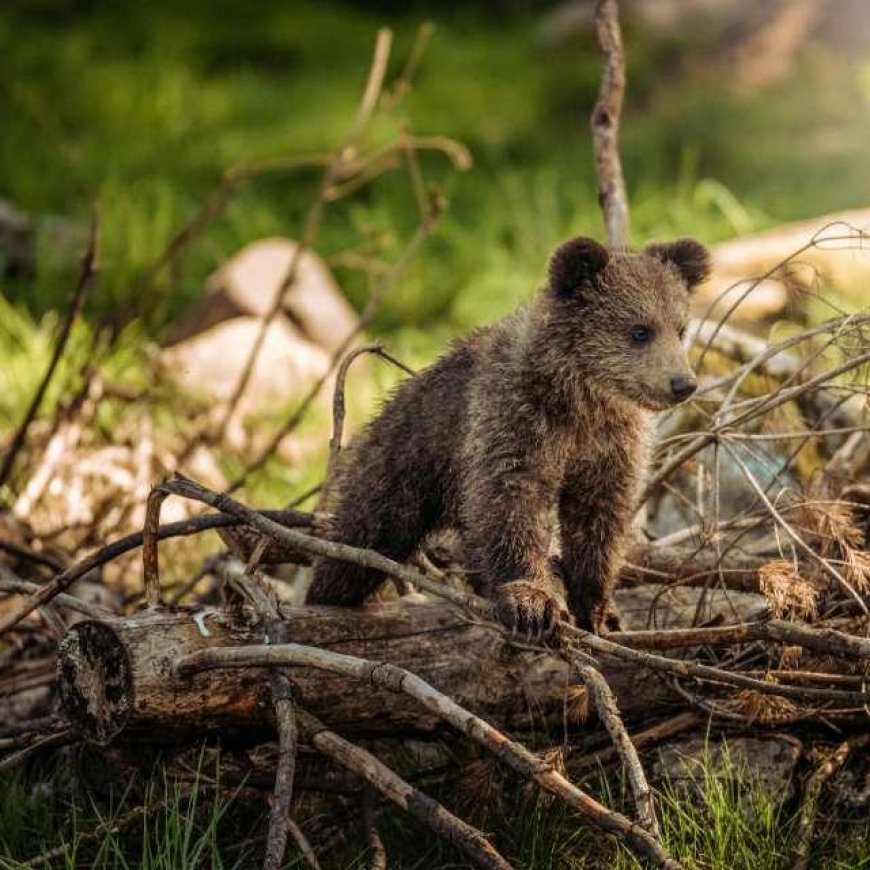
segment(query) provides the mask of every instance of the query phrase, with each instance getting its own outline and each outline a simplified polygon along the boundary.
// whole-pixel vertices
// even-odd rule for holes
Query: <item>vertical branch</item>
[[[639,820],[642,826],[656,838],[660,838],[660,831],[656,815],[651,791],[635,747],[630,738],[620,716],[615,697],[603,676],[592,666],[579,664],[578,669],[581,677],[589,692],[600,720],[608,731],[616,751],[624,765],[634,797]]]
[[[145,595],[148,606],[158,606],[162,604],[160,588],[158,556],[158,534],[161,506],[169,494],[159,486],[153,488],[148,496],[142,536],[143,579]]]
[[[287,835],[290,831],[290,815],[298,740],[298,734],[290,681],[282,672],[275,670],[270,674],[271,690],[279,739],[279,754],[273,794],[270,803],[270,814],[266,852],[263,865],[264,870],[281,870],[285,851]],[[308,865],[313,866],[307,855]]]
[[[602,80],[598,98],[591,117],[591,126],[600,204],[603,213],[608,243],[611,247],[624,248],[628,246],[630,236],[628,204],[618,147],[620,119],[626,78],[624,52],[618,16],[617,0],[598,0],[595,16],[596,31],[603,57]]]
[[[368,849],[368,870],[387,870],[387,857],[384,845],[377,828],[375,809],[375,798],[372,789],[366,786],[362,793],[362,814],[366,837],[366,842]]]
[[[0,467],[0,489],[7,482],[18,454],[24,445],[29,428],[36,416],[68,342],[74,323],[80,312],[95,275],[99,248],[99,210],[95,207],[93,212],[87,248],[83,258],[78,280],[65,317],[48,367],[12,440]]]
[[[291,811],[298,745],[298,728],[291,681],[281,669],[273,668],[269,670],[270,689],[279,741],[279,754],[270,806],[269,821],[263,870],[280,870],[283,864],[288,834],[295,840],[306,862],[312,870],[319,870],[319,864],[311,846],[301,829],[292,819]],[[266,643],[284,643],[287,639],[288,628],[281,618],[275,603],[264,589],[256,569],[268,539],[262,538],[252,554],[241,575],[234,574],[227,566],[227,577],[248,599],[264,622]]]
[[[413,370],[384,350],[380,343],[372,343],[360,347],[348,353],[342,360],[337,372],[333,398],[333,433],[329,443],[329,459],[327,475],[332,471],[341,449],[345,415],[345,385],[348,371],[350,366],[356,358],[363,354],[370,353],[390,362],[411,376],[415,374]]]

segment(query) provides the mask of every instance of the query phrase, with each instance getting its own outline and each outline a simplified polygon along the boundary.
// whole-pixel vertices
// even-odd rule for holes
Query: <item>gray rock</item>
[[[794,773],[802,752],[802,743],[790,735],[772,735],[763,737],[734,737],[718,740],[694,737],[661,746],[652,770],[653,779],[700,802],[705,798],[705,780],[714,779],[755,785],[776,808],[792,796]]]

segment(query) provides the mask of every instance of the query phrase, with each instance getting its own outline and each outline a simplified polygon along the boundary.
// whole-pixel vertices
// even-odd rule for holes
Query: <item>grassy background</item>
[[[391,71],[398,72],[425,11],[395,15],[340,3],[266,0],[252,10],[237,2],[136,3],[29,0],[4,4],[0,23],[0,193],[28,212],[85,219],[94,198],[102,203],[104,235],[104,278],[89,307],[92,315],[129,304],[133,279],[215,187],[229,165],[333,148],[348,128],[363,81],[377,25],[388,23],[397,31]],[[598,84],[598,54],[590,34],[555,50],[543,48],[535,35],[540,14],[450,10],[434,14],[436,29],[412,92],[400,109],[417,132],[454,136],[469,145],[476,162],[472,173],[454,173],[439,155],[425,160],[426,177],[442,185],[450,200],[450,213],[378,318],[377,330],[462,328],[501,313],[536,287],[548,250],[568,233],[600,233],[587,122]],[[629,91],[623,150],[637,241],[690,232],[710,241],[780,221],[866,203],[870,172],[866,157],[870,64],[816,51],[785,84],[759,94],[734,91],[714,61],[716,33],[659,40],[631,25],[627,31]],[[268,234],[296,236],[317,174],[304,170],[245,184],[224,216],[190,252],[179,270],[148,290],[146,331],[155,337],[200,291],[208,272],[242,244]],[[398,250],[414,221],[414,204],[404,175],[394,174],[330,210],[317,247],[327,258],[363,242],[387,255]],[[62,304],[69,291],[70,253],[59,256],[46,233],[35,281],[6,285],[6,294],[36,317]],[[365,280],[356,270],[337,269],[342,285],[358,305],[365,297]],[[385,137],[388,125],[375,126],[372,139]]]
[[[12,430],[44,369],[57,320],[69,297],[93,201],[102,206],[102,273],[45,407],[75,390],[77,374],[90,356],[93,325],[139,313],[106,363],[109,377],[152,390],[142,353],[199,294],[212,270],[245,243],[269,235],[297,236],[319,176],[313,169],[268,175],[242,184],[224,213],[177,263],[143,288],[137,278],[215,189],[228,166],[333,149],[348,129],[363,85],[377,27],[389,23],[396,35],[389,76],[401,71],[421,22],[432,19],[436,27],[410,93],[395,113],[373,125],[365,147],[376,147],[407,121],[415,133],[452,136],[467,144],[475,160],[471,172],[457,172],[441,154],[423,155],[423,172],[449,199],[449,211],[383,305],[371,331],[411,365],[421,366],[438,354],[451,336],[503,314],[538,287],[549,250],[568,234],[601,234],[587,121],[599,83],[599,54],[590,32],[553,49],[542,46],[538,26],[549,3],[431,4],[353,3],[265,0],[252,9],[238,0],[131,3],[103,0],[12,0],[0,10],[0,195],[37,218],[38,250],[35,273],[0,283],[0,436]],[[636,243],[685,233],[710,242],[791,219],[867,204],[870,61],[817,48],[806,53],[788,81],[759,93],[734,88],[716,28],[688,28],[681,37],[656,37],[628,21],[626,27],[629,84],[622,146]],[[399,255],[417,219],[407,174],[395,171],[328,209],[314,248],[331,262],[351,250],[389,261]],[[282,500],[316,478],[321,468],[290,469],[272,463],[247,495]],[[367,299],[370,278],[357,269],[335,264],[336,277],[355,306]],[[373,396],[395,382],[395,373],[375,364],[371,389],[360,387],[366,416]],[[243,458],[225,455],[220,461],[231,475]],[[307,430],[320,434],[327,419],[314,417]]]

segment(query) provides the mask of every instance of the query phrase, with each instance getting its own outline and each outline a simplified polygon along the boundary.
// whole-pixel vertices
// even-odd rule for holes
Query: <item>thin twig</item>
[[[327,474],[333,469],[341,448],[345,415],[345,384],[348,371],[355,359],[364,354],[370,353],[390,362],[411,376],[415,374],[413,370],[387,352],[380,343],[373,343],[362,346],[351,351],[343,358],[337,372],[333,398],[333,434],[329,444],[330,453]]]
[[[79,613],[92,619],[107,619],[117,615],[108,609],[89,603],[74,596],[63,594],[57,594],[52,602],[60,607]],[[24,595],[29,595],[41,590],[39,584],[23,580],[16,577],[4,566],[0,564],[0,592],[4,593]]]
[[[232,195],[241,181],[250,179],[267,172],[284,171],[327,165],[332,159],[331,155],[325,154],[302,155],[254,164],[238,164],[227,169],[223,174],[217,189],[185,225],[176,233],[157,257],[143,269],[136,280],[135,285],[141,289],[147,289],[159,273],[174,262],[189,245],[223,213]]]
[[[683,629],[643,630],[616,632],[608,635],[609,639],[636,649],[672,649],[704,646],[719,647],[759,640],[799,646],[825,654],[852,660],[856,658],[870,659],[870,639],[848,634],[827,628],[820,629],[784,620],[770,620],[722,626]]]
[[[375,287],[357,323],[345,337],[333,353],[327,368],[313,385],[287,420],[275,433],[268,443],[227,488],[226,492],[231,493],[238,489],[250,475],[263,467],[285,437],[296,429],[342,359],[357,338],[371,322],[388,290],[395,282],[435,227],[443,212],[443,204],[434,202],[425,222],[421,222],[403,251]]]
[[[286,822],[287,828],[289,833],[293,838],[310,870],[321,870],[321,866],[311,845],[307,837],[300,827],[293,818],[287,817]]]
[[[75,321],[78,316],[96,273],[99,254],[100,224],[99,211],[95,205],[92,217],[88,244],[83,258],[78,280],[58,336],[50,362],[22,421],[12,439],[0,466],[0,489],[7,482],[18,454],[24,445],[29,428],[35,418],[66,347]]]
[[[708,431],[697,434],[690,443],[659,468],[651,477],[643,493],[641,503],[649,498],[659,486],[687,461],[716,440],[729,429],[769,412],[807,392],[845,373],[870,362],[870,352],[866,352],[812,378],[800,385],[772,393],[735,418],[725,423],[715,425]]]
[[[783,685],[752,678],[743,674],[709,666],[693,660],[672,659],[623,646],[609,639],[586,632],[561,622],[560,629],[568,639],[576,640],[582,647],[654,670],[682,677],[688,677],[756,691],[760,693],[789,698],[805,702],[813,700],[840,701],[852,705],[866,705],[870,699],[869,694]]]
[[[159,521],[161,507],[167,496],[165,492],[157,488],[153,488],[148,495],[143,530],[143,577],[146,602],[148,606],[155,607],[162,603],[158,568],[157,537],[160,525]]]
[[[109,544],[69,567],[41,587],[15,610],[0,619],[0,636],[39,607],[51,600],[89,572],[142,545],[144,540],[144,532],[135,532]],[[194,535],[205,530],[240,525],[243,521],[228,515],[211,515],[193,518],[161,526],[157,532],[157,540]],[[262,516],[269,516],[279,524],[284,523],[299,527],[309,527],[313,519],[311,514],[293,510],[283,511],[264,511]]]
[[[241,373],[217,425],[217,440],[222,440],[226,427],[233,416],[249,383],[268,331],[269,327],[281,310],[285,295],[294,282],[303,255],[311,245],[319,229],[328,200],[328,194],[340,172],[343,161],[354,156],[354,150],[373,113],[382,90],[392,41],[392,32],[386,28],[378,30],[372,63],[365,89],[353,123],[349,133],[339,148],[334,159],[325,170],[319,189],[306,217],[302,234],[268,309],[262,318],[258,332],[250,349]]]
[[[263,865],[264,870],[278,870],[282,865],[286,844],[286,838],[290,830],[290,815],[298,738],[292,690],[289,680],[279,670],[271,673],[272,697],[279,737],[279,755],[276,770],[274,790],[270,806],[270,814],[266,853]],[[302,848],[303,855],[312,851],[309,845]]]
[[[374,792],[369,788],[364,788],[361,794],[362,820],[365,827],[366,842],[368,850],[368,870],[387,870],[387,859],[386,850],[377,828],[376,817],[374,805]]]
[[[292,823],[291,810],[298,744],[298,734],[293,687],[288,677],[280,669],[272,668],[269,673],[271,694],[279,740],[279,753],[271,802],[263,870],[279,870],[283,863],[288,832],[293,837],[312,870],[318,870],[319,865],[310,844],[301,829]],[[256,567],[268,541],[264,538],[252,554],[242,574],[233,576],[233,582],[246,596],[262,619],[265,627],[265,641],[281,643],[286,640],[287,626],[282,620],[276,605],[263,588]]]
[[[5,551],[21,559],[26,560],[50,569],[56,572],[62,571],[65,567],[65,563],[59,559],[47,553],[40,552],[24,545],[16,542],[0,539],[0,550]]]
[[[738,466],[746,479],[777,523],[783,528],[796,545],[815,561],[849,593],[866,615],[870,617],[870,611],[857,591],[842,574],[833,567],[830,562],[808,545],[793,527],[782,515],[772,503],[749,469],[735,450],[730,447],[726,441],[725,446],[734,461]]]

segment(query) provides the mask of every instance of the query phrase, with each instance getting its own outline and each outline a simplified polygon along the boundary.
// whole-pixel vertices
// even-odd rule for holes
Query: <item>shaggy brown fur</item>
[[[580,238],[564,243],[551,258],[548,286],[528,305],[495,324],[472,333],[427,370],[402,384],[382,412],[343,454],[330,482],[331,537],[353,545],[372,548],[398,561],[409,558],[427,534],[447,526],[460,530],[466,563],[476,590],[494,599],[502,619],[514,629],[530,633],[546,633],[564,613],[553,572],[563,577],[570,610],[581,627],[597,631],[605,627],[610,599],[647,464],[651,412],[684,400],[696,385],[681,340],[688,315],[688,293],[709,271],[707,250],[693,239],[649,246],[641,253],[611,252],[591,239]],[[325,558],[316,562],[308,603],[358,605],[383,581],[381,573]],[[560,557],[550,560],[550,543],[558,528]]]

